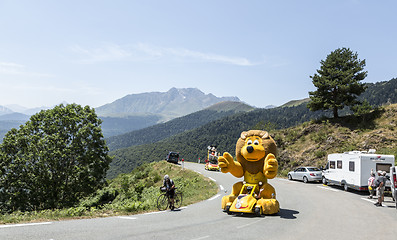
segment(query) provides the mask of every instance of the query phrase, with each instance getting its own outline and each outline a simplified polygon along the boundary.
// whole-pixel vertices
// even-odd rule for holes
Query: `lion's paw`
[[[236,198],[236,196],[232,195],[227,195],[228,196],[224,196],[222,199],[222,209],[226,210],[224,209],[226,209],[227,203],[233,203],[233,202]]]
[[[279,202],[275,199],[259,199],[257,203],[258,206],[259,204],[262,208],[263,215],[264,214],[269,214],[269,215],[278,213],[280,211]]]

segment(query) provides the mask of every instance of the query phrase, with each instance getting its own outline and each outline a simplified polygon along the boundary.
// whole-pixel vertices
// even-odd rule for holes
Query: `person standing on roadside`
[[[375,182],[376,187],[377,190],[378,202],[374,205],[378,207],[382,206],[382,202],[384,201],[384,193],[386,181],[386,176],[385,178],[386,172],[380,170],[376,173],[378,173],[378,177]]]
[[[163,182],[163,186],[166,188],[166,192],[170,199],[170,206],[171,210],[174,210],[174,204],[175,186],[174,181],[167,175],[165,175],[164,178]]]
[[[369,179],[368,180],[368,189],[370,194],[371,195],[367,198],[372,199],[373,197],[376,189],[375,184],[375,174],[372,170],[371,173],[371,175]]]

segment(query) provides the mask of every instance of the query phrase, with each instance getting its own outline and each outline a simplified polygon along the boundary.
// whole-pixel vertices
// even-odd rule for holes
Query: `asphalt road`
[[[277,178],[268,181],[276,188],[277,198],[280,203],[281,211],[278,215],[260,217],[228,215],[221,210],[221,197],[229,193],[233,184],[240,180],[229,174],[205,171],[203,165],[189,163],[185,163],[185,167],[199,172],[215,181],[219,186],[220,190],[217,195],[205,201],[185,207],[177,211],[168,211],[126,216],[91,219],[49,222],[34,224],[0,225],[0,240],[13,239],[55,240],[120,239],[183,239],[190,240],[213,239],[327,239],[397,239],[397,212],[391,198],[386,198],[386,207],[374,207],[374,200],[366,199],[367,195],[354,192],[346,192],[336,187],[328,187],[317,183],[309,184]]]

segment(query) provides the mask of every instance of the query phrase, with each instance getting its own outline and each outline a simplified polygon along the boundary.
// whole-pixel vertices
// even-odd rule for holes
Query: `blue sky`
[[[280,105],[290,100],[308,97],[308,92],[314,90],[310,77],[320,68],[320,61],[337,48],[346,47],[358,53],[359,59],[365,59],[368,75],[364,82],[385,81],[397,77],[397,1],[336,0],[332,1],[318,0],[280,1],[184,0],[105,1],[43,0],[0,0],[0,105],[18,104],[27,107],[52,106],[63,101],[96,107],[111,102],[128,94],[157,91],[164,92],[173,87],[182,88],[192,87],[217,96],[236,96],[252,106]]]

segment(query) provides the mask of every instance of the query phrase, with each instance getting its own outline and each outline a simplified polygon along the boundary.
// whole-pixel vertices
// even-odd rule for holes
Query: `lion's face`
[[[246,165],[245,163],[250,163],[255,165],[261,163],[259,162],[263,162],[267,154],[271,153],[276,156],[277,150],[276,144],[269,134],[265,131],[257,130],[248,130],[250,131],[245,131],[241,133],[241,135],[236,144],[236,155],[237,161],[243,164],[244,166],[249,167],[250,164]],[[254,169],[250,169],[251,172],[254,172]],[[255,168],[255,166],[252,167]]]
[[[261,137],[257,136],[250,136],[245,139],[245,143],[243,147],[241,149],[241,155],[248,161],[255,162],[253,161],[258,161],[265,157],[266,153],[266,152],[263,145],[263,140]]]

